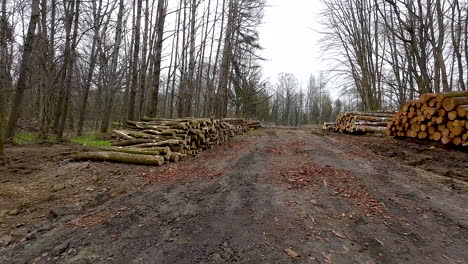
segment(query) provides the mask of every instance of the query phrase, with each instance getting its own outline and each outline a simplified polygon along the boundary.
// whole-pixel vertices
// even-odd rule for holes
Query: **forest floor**
[[[6,166],[0,168],[0,263],[311,263],[468,263],[468,152],[445,150],[428,145],[383,138],[361,137],[307,130],[266,128],[234,140],[189,160],[160,167],[150,167],[94,162],[71,162],[67,160],[71,154],[86,148],[76,144],[32,144],[8,148]]]

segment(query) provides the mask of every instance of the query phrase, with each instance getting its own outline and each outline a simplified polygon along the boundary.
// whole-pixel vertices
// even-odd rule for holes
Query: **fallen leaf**
[[[284,249],[284,250],[290,258],[295,259],[299,258],[301,256],[296,252],[291,249],[291,248],[288,248]]]

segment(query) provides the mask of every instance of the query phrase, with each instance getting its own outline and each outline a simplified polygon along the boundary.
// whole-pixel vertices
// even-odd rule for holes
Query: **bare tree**
[[[7,45],[7,28],[8,30],[6,7],[6,0],[1,1],[0,26],[0,166],[3,162],[4,148],[4,125],[6,118],[5,101],[5,91],[7,87],[7,80],[6,82],[7,74],[7,64],[6,66],[8,48]]]
[[[21,109],[24,95],[27,85],[28,73],[29,75],[31,65],[33,50],[33,46],[34,36],[36,29],[37,24],[39,20],[39,0],[31,0],[31,14],[27,33],[24,45],[21,64],[20,65],[18,80],[16,86],[14,97],[6,131],[6,137],[11,138],[15,135],[15,131],[17,122]]]
[[[70,105],[70,97],[72,82],[74,74],[74,68],[76,60],[76,52],[78,37],[78,31],[80,12],[80,8],[81,0],[76,0],[75,6],[72,5],[70,17],[74,18],[73,27],[73,32],[70,40],[66,40],[71,44],[65,48],[68,50],[64,53],[66,54],[65,58],[66,62],[65,79],[64,86],[65,84],[65,98],[64,103],[61,109],[59,126],[57,136],[57,140],[61,140],[65,129],[65,125]]]
[[[110,61],[109,74],[109,78],[106,80],[105,87],[104,114],[103,115],[100,131],[102,133],[107,133],[110,124],[112,108],[115,97],[116,90],[119,83],[118,78],[118,71],[119,53],[121,49],[122,38],[123,24],[124,0],[120,0],[119,5],[117,19],[117,23],[116,27],[112,53]]]
[[[77,132],[77,136],[81,136],[83,133],[83,126],[85,119],[90,91],[91,87],[97,60],[98,52],[101,48],[102,43],[100,33],[101,35],[101,26],[103,17],[101,13],[102,6],[103,2],[102,0],[98,0],[98,2],[94,1],[92,3],[93,25],[93,37],[91,46],[89,67],[86,79],[84,84],[84,88],[83,97],[80,109],[78,125]],[[104,35],[109,22],[110,16],[108,16],[108,19],[105,24]]]
[[[127,112],[127,120],[135,120],[135,107],[136,97],[138,82],[138,76],[139,78],[138,70],[140,46],[140,32],[141,22],[142,4],[142,0],[137,0],[137,12],[136,16],[134,20],[134,43],[133,58],[131,66],[132,72],[131,78],[131,82]]]
[[[60,141],[65,134],[74,130],[76,121],[76,135],[81,135],[90,128],[98,129],[105,134],[113,121],[135,120],[147,114],[154,117],[193,116],[257,115],[257,107],[268,105],[268,94],[262,85],[262,78],[257,53],[259,49],[257,29],[260,23],[264,0],[247,1],[219,0],[180,0],[175,3],[165,0],[131,0],[99,0],[93,1],[71,0],[34,0],[28,30],[24,30],[24,37],[9,41],[8,35],[17,36],[20,31],[12,26],[11,33],[6,22],[1,26],[2,48],[0,67],[2,66],[0,87],[1,91],[10,91],[13,86],[16,90],[14,97],[2,94],[2,107],[11,106],[9,128],[13,135],[18,118],[39,119],[38,137],[46,141],[52,131]],[[11,18],[13,23],[27,19],[30,9],[14,9]],[[1,0],[3,10],[8,9],[9,1]],[[126,12],[126,7],[131,7],[134,12]],[[24,56],[16,56],[16,52],[22,52]],[[168,30],[165,25],[172,25]]]
[[[153,81],[153,87],[149,113],[149,116],[156,117],[158,105],[158,98],[160,88],[161,70],[162,52],[164,37],[164,28],[166,16],[167,8],[167,0],[159,0],[157,10],[157,17],[158,17],[156,25],[156,29],[157,39],[155,43],[154,56],[153,60],[154,64]]]

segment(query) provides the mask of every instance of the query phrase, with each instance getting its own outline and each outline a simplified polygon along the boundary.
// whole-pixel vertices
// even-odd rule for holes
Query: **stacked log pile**
[[[247,127],[249,130],[261,128],[262,127],[260,122],[258,121],[248,121],[246,125],[247,125]]]
[[[442,142],[444,144],[450,144],[468,146],[468,92],[447,92],[449,93],[429,94],[424,94],[420,96],[419,100],[408,101],[403,107],[392,119],[388,126],[387,135],[392,136],[425,139]]]
[[[238,125],[242,126],[247,130],[256,129],[261,128],[261,123],[257,121],[249,121],[244,119],[238,118],[224,118],[223,121],[233,125]]]
[[[322,130],[331,131],[336,131],[336,123],[329,123],[325,122],[322,127]]]
[[[96,152],[87,152],[78,154],[73,158],[76,160],[89,160],[108,161],[139,164],[146,165],[162,165],[166,163],[179,161],[198,154],[205,150],[226,142],[229,138],[246,132],[246,127],[243,125],[234,125],[221,120],[188,118],[180,119],[158,119],[145,118],[141,122],[128,121],[124,128],[113,130],[113,138],[111,147],[102,147]]]
[[[387,112],[349,112],[342,114],[338,115],[336,120],[335,131],[343,133],[357,134],[376,133],[385,133],[387,129],[387,125],[395,113]]]
[[[239,118],[225,118],[223,119],[222,120],[222,121],[230,124],[233,125],[247,127],[247,121],[245,119]]]

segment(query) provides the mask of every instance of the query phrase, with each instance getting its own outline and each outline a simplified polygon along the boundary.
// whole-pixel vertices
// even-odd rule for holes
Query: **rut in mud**
[[[213,150],[170,168],[147,169],[144,173],[151,184],[146,187],[112,199],[74,219],[59,219],[51,226],[28,231],[27,239],[13,243],[0,251],[0,262],[5,263],[276,263],[412,263],[468,263],[466,248],[468,241],[468,186],[462,179],[468,171],[468,154],[454,151],[437,151],[410,143],[402,142],[400,146],[392,148],[389,139],[364,139],[359,141],[344,135],[317,135],[301,130],[267,129]],[[436,168],[431,167],[431,159],[438,161]]]

